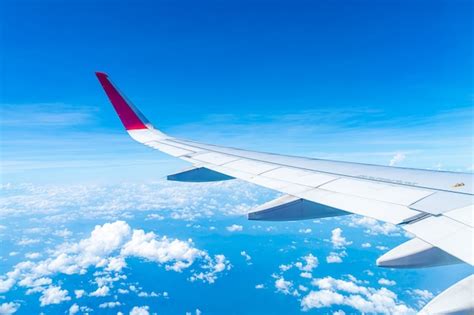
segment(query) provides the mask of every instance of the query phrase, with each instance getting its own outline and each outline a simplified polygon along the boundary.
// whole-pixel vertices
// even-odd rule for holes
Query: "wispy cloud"
[[[85,106],[77,106],[69,104],[59,103],[38,103],[34,104],[0,104],[0,124],[5,127],[19,127],[23,128],[40,127],[69,127],[79,125],[92,123],[97,119],[95,114],[99,111],[99,107]]]
[[[405,160],[406,157],[404,153],[398,153],[397,154],[396,153],[390,161],[389,164],[391,166],[399,165],[398,164]]]

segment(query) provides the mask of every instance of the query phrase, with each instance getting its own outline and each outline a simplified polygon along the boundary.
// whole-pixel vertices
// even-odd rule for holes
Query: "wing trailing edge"
[[[442,250],[418,238],[414,238],[394,248],[383,255],[376,262],[378,267],[397,268],[419,268],[430,267],[462,263],[462,261]]]
[[[187,169],[177,173],[168,175],[166,179],[170,181],[189,182],[209,182],[230,180],[235,178],[203,167],[193,167],[188,169]]]
[[[276,199],[266,203],[258,207],[248,214],[248,220],[275,221],[290,221],[312,219],[331,217],[350,214],[350,213],[337,209],[300,198],[289,195],[284,195]]]

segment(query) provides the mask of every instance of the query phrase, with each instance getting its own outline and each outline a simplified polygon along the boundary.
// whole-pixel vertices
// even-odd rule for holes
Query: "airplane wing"
[[[378,266],[394,268],[416,268],[461,263],[474,264],[473,235],[473,174],[392,167],[272,154],[206,144],[172,137],[154,128],[138,109],[120,92],[105,73],[96,72],[97,77],[130,136],[140,143],[191,163],[192,168],[168,176],[168,180],[191,182],[219,181],[236,178],[281,192],[283,196],[259,207],[247,215],[250,220],[266,220],[275,221],[298,220],[344,215],[353,213],[398,225],[416,237],[389,251],[377,260]],[[422,313],[474,312],[474,276],[471,275],[450,287],[426,305]]]

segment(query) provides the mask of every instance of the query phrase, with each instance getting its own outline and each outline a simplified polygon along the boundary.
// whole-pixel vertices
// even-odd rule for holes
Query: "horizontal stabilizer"
[[[377,261],[377,265],[381,267],[398,268],[417,268],[430,267],[462,263],[462,261],[440,249],[418,238],[414,238],[394,248],[380,257]]]
[[[251,220],[274,221],[288,221],[321,218],[345,215],[350,213],[337,209],[289,195],[285,195],[274,200],[264,204],[255,209],[252,212],[248,213],[248,219]]]
[[[203,167],[194,167],[189,169],[188,169],[175,174],[169,175],[167,176],[167,180],[173,181],[188,182],[205,182],[220,181],[233,179],[235,178]]]
[[[474,314],[474,275],[471,275],[453,285],[441,293],[428,303],[419,313],[420,315],[435,314],[454,314],[458,315],[465,314],[463,315]]]

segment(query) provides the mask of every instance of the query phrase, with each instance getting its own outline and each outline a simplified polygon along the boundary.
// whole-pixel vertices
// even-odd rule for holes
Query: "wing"
[[[473,265],[473,178],[472,174],[413,169],[334,161],[265,153],[212,145],[171,137],[154,128],[131,102],[127,100],[104,73],[96,73],[99,80],[129,135],[140,143],[191,163],[193,167],[182,172],[168,176],[168,180],[197,182],[223,180],[236,178],[282,192],[284,196],[261,206],[247,215],[251,220],[296,220],[344,215],[352,213],[399,225],[416,237],[390,251],[378,259],[377,264],[383,267],[401,268],[426,267],[464,262]],[[459,286],[466,284],[461,281],[436,297],[439,299],[451,299]]]

